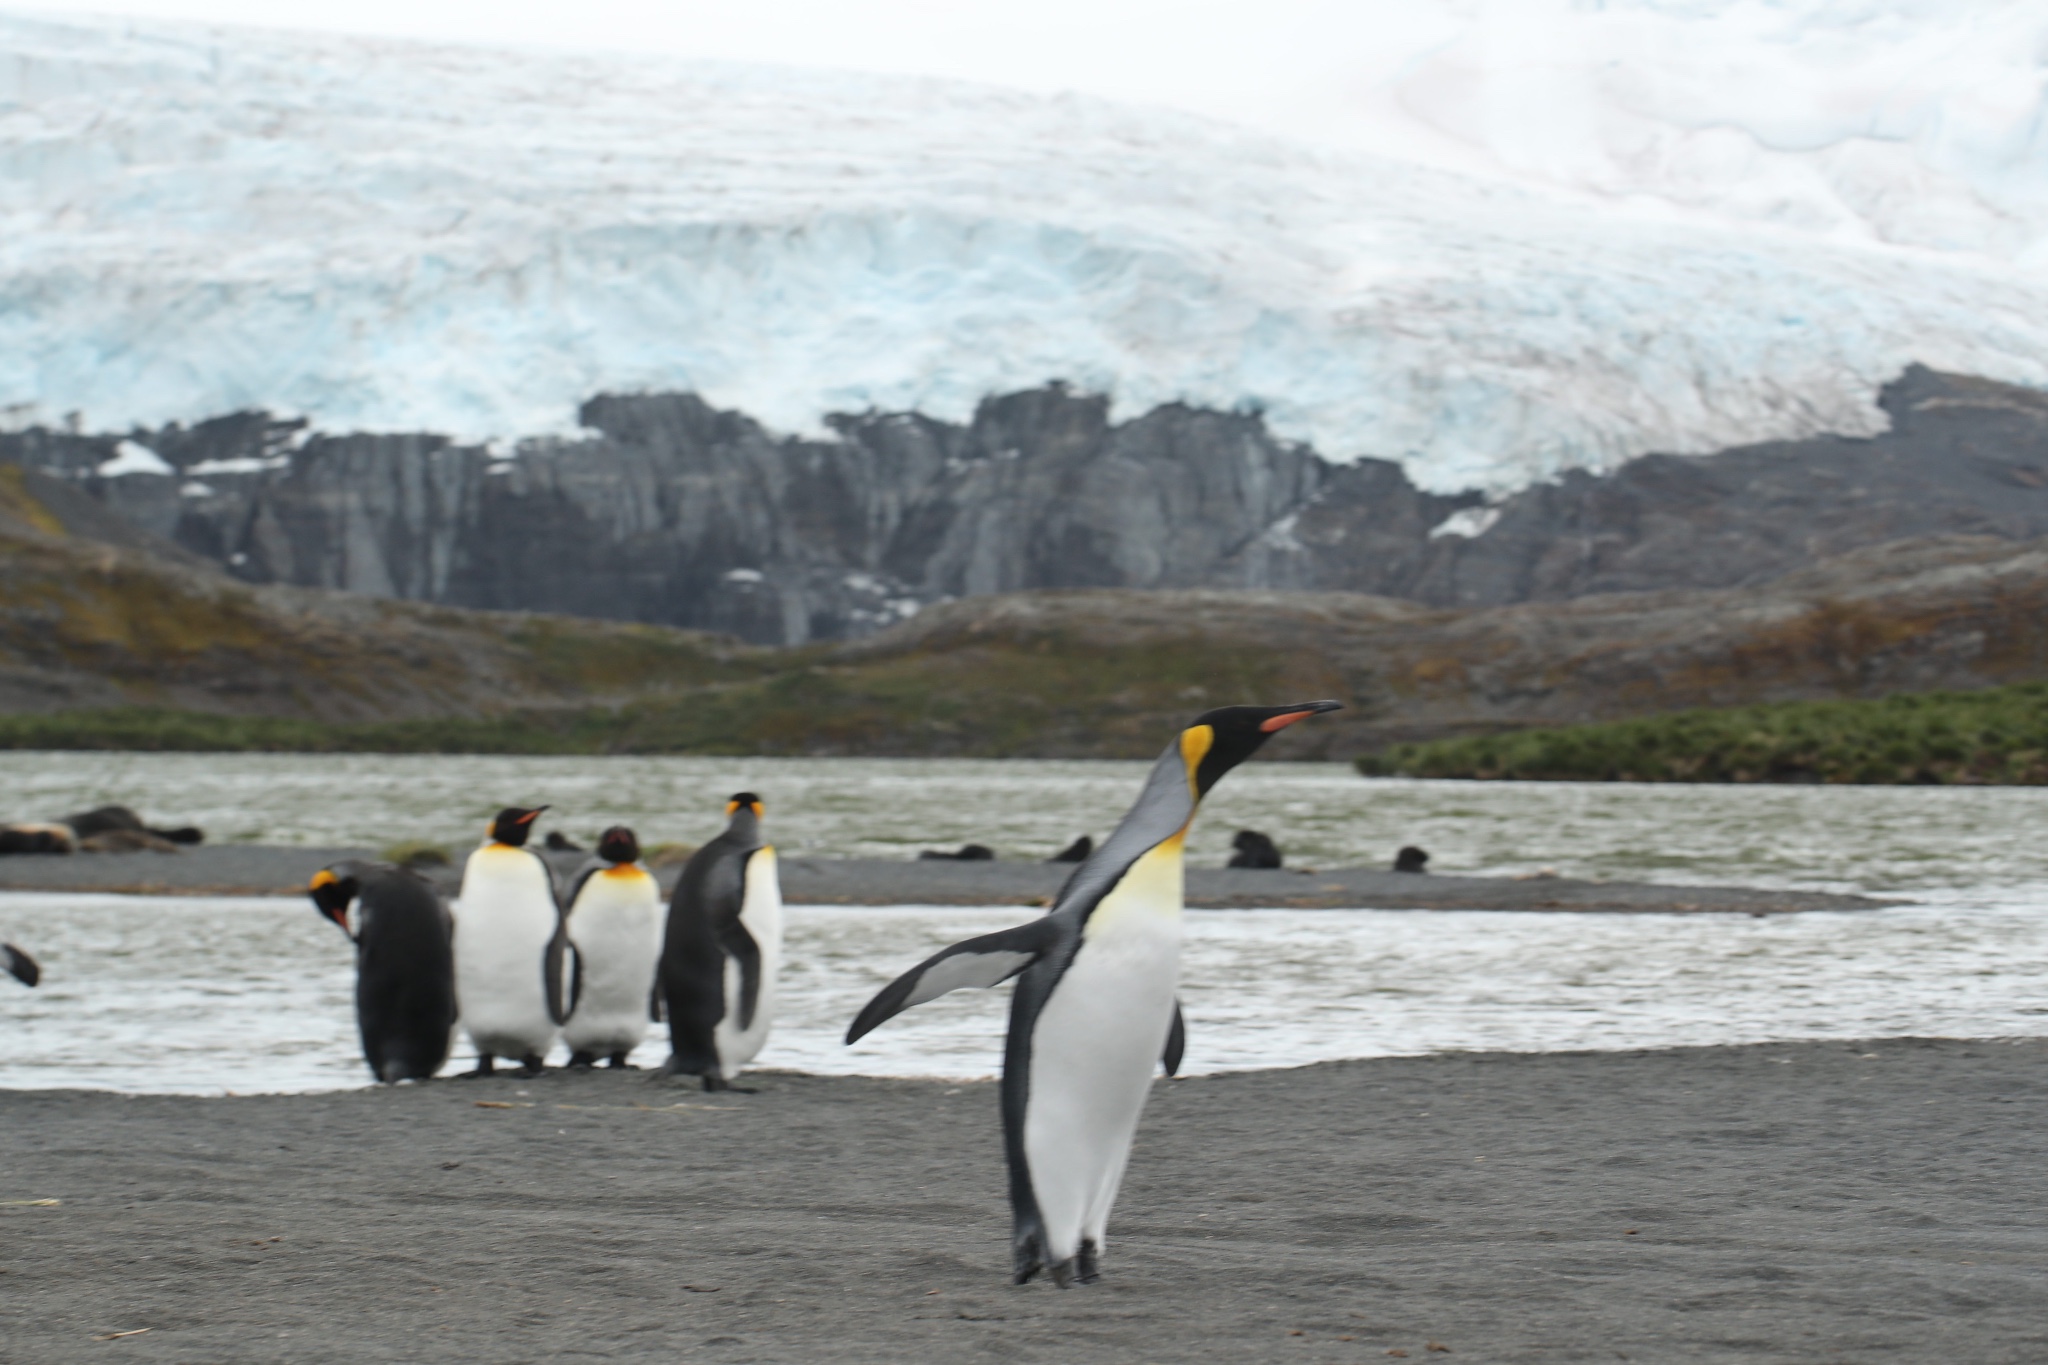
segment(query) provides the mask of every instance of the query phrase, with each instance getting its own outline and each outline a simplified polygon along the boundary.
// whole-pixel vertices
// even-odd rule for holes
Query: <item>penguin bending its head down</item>
[[[345,861],[314,873],[308,890],[315,907],[354,941],[357,955],[356,1010],[364,1058],[375,1078],[384,1083],[431,1078],[447,1059],[457,1015],[451,917],[436,890],[412,871],[382,863]],[[351,905],[355,911],[353,932],[349,923]]]
[[[991,987],[1017,976],[1005,1053],[1001,1104],[1013,1216],[1014,1279],[1022,1284],[1044,1269],[1058,1285],[1096,1280],[1106,1227],[1155,1064],[1176,1073],[1185,1041],[1176,995],[1183,900],[1183,841],[1203,796],[1232,768],[1251,756],[1273,732],[1309,716],[1341,708],[1334,701],[1276,707],[1233,706],[1205,712],[1168,745],[1125,819],[1074,873],[1047,915],[1021,926],[958,943],[915,967],[880,992],[853,1021],[846,1038],[850,1044],[904,1009],[962,987]]]
[[[485,842],[468,857],[455,910],[454,961],[462,1025],[477,1049],[476,1077],[493,1074],[495,1056],[519,1060],[529,1076],[538,1073],[562,1023],[572,1009],[570,955],[552,871],[539,854],[525,847],[534,819],[548,807],[503,809],[495,818]]]
[[[775,853],[761,835],[762,802],[752,792],[741,792],[727,801],[728,828],[695,852],[686,865],[669,907],[661,964],[661,981],[667,1004],[672,1050],[664,1069],[670,1074],[699,1074],[707,1091],[731,1089],[730,1078],[760,1052],[771,1026],[782,945],[782,908]]]
[[[11,943],[0,943],[0,967],[4,967],[7,973],[31,989],[39,983],[41,973],[39,965],[34,958]]]
[[[596,857],[581,870],[569,896],[567,930],[580,970],[574,1011],[564,1026],[563,1037],[572,1052],[571,1067],[588,1068],[602,1054],[614,1069],[628,1066],[627,1059],[649,1028],[654,985],[661,953],[661,892],[655,877],[640,863],[640,848],[633,830],[615,825],[600,836]]]

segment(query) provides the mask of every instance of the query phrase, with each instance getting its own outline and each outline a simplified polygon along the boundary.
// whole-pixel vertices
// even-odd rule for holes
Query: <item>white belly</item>
[[[725,963],[725,1014],[713,1033],[722,1072],[728,1078],[759,1054],[771,1030],[782,948],[783,918],[775,850],[766,845],[751,856],[746,867],[740,922],[757,944],[760,952],[760,979],[755,1009],[748,1026],[742,1030],[737,1022],[741,997],[741,974],[738,964],[728,957]]]
[[[1048,1250],[1056,1261],[1072,1257],[1084,1237],[1100,1243],[1134,1134],[1170,1029],[1182,936],[1182,860],[1178,838],[1145,854],[1091,916],[1078,952],[1040,1010],[1033,1033],[1024,1143],[1034,1193],[1046,1229]]]
[[[454,944],[457,994],[462,1024],[479,1053],[511,1058],[547,1053],[558,1030],[548,1011],[545,977],[547,947],[556,929],[557,912],[548,873],[537,857],[522,850],[487,845],[471,854],[466,865],[461,894],[454,909],[456,928]]]
[[[661,947],[661,898],[656,879],[638,865],[598,871],[586,879],[568,918],[568,932],[581,962],[581,987],[574,1012],[563,1028],[563,1039],[572,1050],[605,1055],[633,1050],[649,1028],[649,1005]]]

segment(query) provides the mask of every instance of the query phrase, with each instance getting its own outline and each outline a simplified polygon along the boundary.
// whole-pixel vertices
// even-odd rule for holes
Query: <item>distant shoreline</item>
[[[1192,908],[1380,909],[1775,914],[1820,910],[1875,910],[1900,902],[1864,896],[1751,888],[1592,881],[1549,876],[1510,878],[1399,874],[1376,869],[1250,870],[1191,868],[1187,874],[1187,904]],[[171,853],[0,856],[0,890],[169,895],[294,895],[302,892],[313,870],[347,857],[374,858],[368,850],[220,844]],[[780,865],[785,900],[794,905],[1043,905],[1055,896],[1073,866],[1019,861],[964,862],[827,859],[784,855]],[[448,895],[456,891],[460,867],[422,869]],[[564,874],[582,863],[585,853],[551,854]],[[665,889],[672,886],[680,865],[657,868]]]

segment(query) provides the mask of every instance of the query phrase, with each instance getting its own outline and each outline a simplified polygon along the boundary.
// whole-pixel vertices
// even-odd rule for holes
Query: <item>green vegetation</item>
[[[1936,692],[1865,701],[1794,702],[1723,710],[1700,710],[1619,722],[1507,733],[1397,746],[1357,762],[1366,775],[1488,779],[1672,782],[1819,782],[1877,784],[2048,784],[2048,684],[2030,683],[1973,693]]]
[[[234,752],[849,754],[1150,757],[1172,727],[1203,706],[1243,696],[1327,695],[1342,688],[1316,657],[1275,651],[1221,651],[1197,637],[1106,646],[1043,636],[1003,636],[851,658],[816,649],[750,655],[743,665],[679,680],[677,667],[660,670],[666,689],[615,705],[564,705],[369,723],[346,723],[136,707],[0,716],[0,749],[103,749]]]

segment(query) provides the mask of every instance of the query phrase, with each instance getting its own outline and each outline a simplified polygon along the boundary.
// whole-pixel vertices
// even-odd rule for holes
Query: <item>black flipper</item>
[[[845,1042],[851,1044],[894,1015],[956,989],[993,987],[1019,974],[1061,940],[1061,925],[1048,915],[1004,931],[972,938],[947,948],[899,977],[871,1000],[850,1027]]]
[[[545,952],[543,965],[548,1012],[556,1025],[564,1024],[572,1014],[580,992],[582,969],[580,954],[566,932],[566,924],[558,922],[558,927]]]
[[[737,1028],[742,1031],[749,1028],[755,1012],[761,983],[761,957],[758,944],[736,915],[720,927],[718,937],[721,948],[740,968],[740,995],[737,1012]]]
[[[1176,997],[1171,1024],[1162,1058],[1165,1073],[1170,1077],[1177,1075],[1184,1053],[1186,1038],[1184,1019],[1179,1001]]]
[[[0,963],[8,973],[27,986],[35,987],[40,979],[40,966],[32,957],[12,944],[0,943]]]

